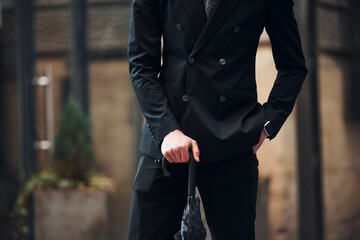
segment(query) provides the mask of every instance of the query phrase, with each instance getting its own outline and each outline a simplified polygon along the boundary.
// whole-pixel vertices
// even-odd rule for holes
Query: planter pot
[[[88,190],[36,190],[34,193],[35,240],[63,240],[67,239],[80,240],[105,240],[107,233],[107,202],[108,192],[104,191]]]

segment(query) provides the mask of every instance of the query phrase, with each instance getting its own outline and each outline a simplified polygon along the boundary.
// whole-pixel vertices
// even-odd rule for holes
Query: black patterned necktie
[[[218,0],[204,0],[205,10],[206,16],[208,19],[210,15],[217,1]]]

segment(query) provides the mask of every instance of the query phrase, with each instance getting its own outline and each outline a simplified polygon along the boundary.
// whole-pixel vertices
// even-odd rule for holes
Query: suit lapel
[[[203,0],[182,0],[182,2],[187,14],[190,21],[190,24],[193,30],[195,37],[197,40],[202,31],[206,23],[206,17],[204,7]]]
[[[235,8],[239,0],[217,0],[217,3],[214,8],[209,18],[201,32],[196,42],[190,55],[194,54],[209,41],[214,34],[227,18]],[[202,8],[204,11],[203,0],[190,0],[193,1],[199,2],[202,4]],[[192,22],[197,22],[196,17],[192,17]],[[198,17],[199,11],[195,10],[195,6],[193,6],[195,12]],[[188,0],[182,0],[186,2],[191,2]],[[205,14],[204,12],[205,20],[206,18]]]

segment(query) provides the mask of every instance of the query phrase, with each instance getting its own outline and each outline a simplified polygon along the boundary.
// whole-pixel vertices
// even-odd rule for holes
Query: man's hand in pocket
[[[253,145],[253,150],[255,154],[259,149],[263,143],[267,136],[264,129],[262,129],[261,135],[259,140],[258,145],[257,143],[254,147]]]

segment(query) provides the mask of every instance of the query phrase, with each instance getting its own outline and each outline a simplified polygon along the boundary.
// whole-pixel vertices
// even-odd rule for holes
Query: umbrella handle
[[[162,158],[162,165],[163,175],[167,178],[172,177],[172,174],[168,171],[167,164],[168,161],[166,160],[164,156]]]
[[[188,150],[189,156],[189,162],[188,181],[188,196],[195,196],[195,190],[196,186],[195,179],[195,161],[191,150]],[[167,166],[167,161],[164,156],[162,159],[162,167],[163,173],[165,177],[172,177],[172,174],[168,171]]]
[[[195,161],[191,150],[188,150],[189,154],[189,164],[188,181],[188,196],[195,196],[195,189],[196,185],[195,180],[195,174],[196,170],[195,165]]]

